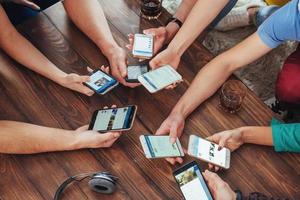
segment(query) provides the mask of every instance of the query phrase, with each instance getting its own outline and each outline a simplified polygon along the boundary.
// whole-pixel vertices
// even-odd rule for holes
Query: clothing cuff
[[[281,126],[280,126],[282,123],[274,118],[273,118],[271,122],[272,134],[274,148],[276,152],[279,152],[284,151],[284,145],[282,144],[281,135],[280,137]]]
[[[264,44],[268,46],[268,47],[273,49],[280,45],[282,43],[278,41],[274,41],[265,31],[264,32],[263,25],[262,25],[259,27],[257,32],[260,38]]]

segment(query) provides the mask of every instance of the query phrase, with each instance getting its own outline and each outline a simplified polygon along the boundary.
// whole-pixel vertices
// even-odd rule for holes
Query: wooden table
[[[51,199],[60,183],[69,176],[85,172],[107,170],[120,177],[118,192],[111,196],[100,195],[90,191],[86,183],[74,184],[65,191],[64,199],[183,199],[172,175],[173,168],[164,159],[149,160],[145,158],[139,142],[139,135],[143,133],[154,133],[169,113],[180,97],[186,90],[200,68],[212,58],[211,54],[202,46],[199,38],[184,55],[178,71],[184,76],[184,83],[173,90],[165,90],[153,95],[149,93],[142,87],[131,89],[121,86],[104,96],[87,97],[64,88],[26,69],[15,62],[2,52],[0,56],[0,119],[14,120],[67,129],[74,129],[84,124],[88,124],[93,111],[106,105],[116,104],[121,105],[134,104],[138,105],[138,111],[133,130],[123,135],[115,145],[109,149],[80,150],[71,152],[47,153],[35,155],[0,155],[0,199],[8,200],[19,199]],[[274,152],[273,148],[253,145],[245,145],[232,154],[232,164],[231,169],[220,173],[233,189],[239,188],[246,194],[252,191],[258,191],[278,197],[287,197],[296,200],[300,199],[300,155],[289,153],[280,154]],[[88,64],[94,68],[107,63],[106,59],[91,41],[73,25],[67,17],[60,2],[17,28],[23,34],[52,61],[66,72],[86,73],[85,68]],[[205,137],[219,131],[230,129],[246,125],[268,125],[273,114],[250,90],[241,111],[235,115],[231,115],[224,113],[218,109],[218,95],[215,95],[200,106],[187,120],[182,143],[186,148],[189,134],[198,134]],[[166,22],[168,15],[165,11],[158,21],[150,22],[142,19],[138,16],[140,7],[137,0],[114,0],[112,1],[100,1],[103,7],[114,36],[120,45],[124,46],[127,42],[127,33],[138,32],[149,27],[155,27]],[[204,162],[199,162],[204,170],[207,166]],[[185,162],[193,160],[186,155]]]

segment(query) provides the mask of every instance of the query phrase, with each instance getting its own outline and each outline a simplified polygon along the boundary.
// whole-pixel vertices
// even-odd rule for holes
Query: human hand
[[[229,185],[225,182],[215,173],[205,170],[205,173],[204,171],[203,176],[206,181],[214,199],[217,200],[235,200],[236,198],[236,193],[231,189]]]
[[[153,28],[147,29],[142,32],[147,35],[152,35],[154,38],[154,48],[153,50],[155,55],[161,48],[162,48],[165,43],[167,36],[167,32],[166,27],[165,27],[161,26],[163,27]],[[129,34],[128,36],[129,44],[125,46],[131,51],[132,51],[134,40],[134,34]]]
[[[126,82],[125,78],[127,75],[127,57],[126,52],[120,47],[116,47],[118,48],[114,48],[110,49],[108,54],[107,57],[109,61],[110,65],[111,72],[114,77],[122,84],[129,87],[133,88],[139,85],[139,84],[134,83],[130,83]]]
[[[119,132],[114,132],[100,133],[96,131],[88,130],[88,125],[85,125],[75,130],[75,139],[77,146],[76,148],[78,149],[85,148],[106,148],[111,147],[116,140],[120,137],[121,133]]]
[[[171,66],[176,70],[177,70],[178,66],[179,65],[181,56],[180,56],[173,51],[173,50],[168,47],[168,48],[156,55],[149,63],[150,67],[153,69],[155,69],[167,64]]]
[[[242,133],[241,129],[232,129],[234,130],[229,130],[217,133],[209,137],[206,139],[217,144],[221,147],[220,148],[226,147],[227,148],[231,151],[234,151],[244,144]],[[211,170],[214,166],[211,164],[209,164],[209,167]],[[219,167],[215,166],[215,171],[219,171]]]
[[[170,143],[175,143],[177,138],[179,138],[181,135],[184,127],[185,121],[184,116],[178,113],[175,114],[171,113],[168,117],[168,118],[164,120],[160,127],[156,132],[155,135],[164,135],[169,134],[170,136]],[[176,157],[178,158],[166,158],[167,161],[173,165],[177,162],[181,164],[183,161],[184,160],[180,157]]]
[[[92,96],[94,93],[94,91],[93,91],[82,83],[87,82],[90,80],[89,76],[80,76],[80,75],[73,73],[69,73],[71,74],[67,74],[64,76],[58,81],[60,85],[61,85],[72,90],[79,92],[88,96]]]
[[[40,7],[31,0],[10,0],[14,3],[19,4],[30,8],[34,10],[40,10]]]

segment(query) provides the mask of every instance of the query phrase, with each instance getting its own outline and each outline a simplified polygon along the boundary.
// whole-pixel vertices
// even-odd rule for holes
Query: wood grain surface
[[[164,90],[152,95],[142,87],[132,89],[120,86],[105,96],[96,95],[88,97],[64,88],[49,80],[36,74],[17,63],[7,56],[4,52],[0,52],[0,119],[20,121],[42,125],[67,129],[73,129],[89,123],[93,111],[106,105],[116,104],[120,106],[130,104],[138,105],[137,117],[132,130],[127,132],[109,149],[88,149],[69,152],[47,153],[35,155],[0,155],[0,200],[29,200],[52,199],[59,184],[69,176],[80,173],[95,171],[109,171],[120,178],[117,192],[112,195],[100,195],[89,190],[86,182],[76,183],[68,187],[63,195],[64,199],[132,199],[136,200],[149,199],[183,199],[179,189],[172,175],[172,170],[180,166],[171,166],[163,159],[150,160],[145,158],[139,140],[139,135],[147,133],[154,133],[186,90],[196,74],[208,62],[212,56],[202,45],[200,36],[182,57],[179,70],[185,81],[173,90]],[[229,183],[233,189],[240,189],[246,194],[253,191],[259,191],[275,197],[283,197],[300,200],[300,155],[289,153],[275,153],[273,148],[253,145],[245,145],[232,154],[231,166],[230,170],[219,172],[220,176]],[[18,30],[54,63],[64,71],[82,74],[87,74],[86,69],[88,65],[95,69],[103,64],[108,64],[107,60],[96,46],[82,33],[76,28],[68,18],[60,2],[35,17],[18,26]],[[249,90],[241,111],[234,115],[222,112],[218,107],[218,94],[216,94],[195,110],[187,120],[183,135],[181,139],[183,146],[187,147],[188,138],[192,133],[205,137],[217,132],[247,125],[268,125],[273,115],[266,105]],[[163,25],[169,16],[165,10],[157,21],[148,21],[139,17],[140,8],[139,0],[121,0],[99,1],[103,8],[116,41],[124,48],[127,43],[127,34],[141,31],[147,28]],[[203,170],[207,168],[207,163],[198,161]],[[185,163],[194,159],[186,156]],[[136,62],[132,58],[129,62]]]

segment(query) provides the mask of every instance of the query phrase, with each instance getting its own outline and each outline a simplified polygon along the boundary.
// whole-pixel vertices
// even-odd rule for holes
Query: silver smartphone
[[[148,59],[149,59],[153,56],[154,38],[152,35],[139,34],[135,34],[134,36],[134,40],[132,52],[133,56],[137,58]]]
[[[145,135],[141,135],[140,137],[140,141],[144,152],[146,157],[149,158],[156,158],[175,157],[183,157],[184,153],[181,145],[179,140],[177,139],[175,143],[171,144],[169,140],[169,136],[165,136]]]
[[[151,93],[154,93],[174,83],[178,82],[182,80],[182,76],[173,68],[169,65],[166,65],[151,71],[147,73],[143,74],[138,77],[139,82]]]
[[[230,167],[230,150],[227,148],[223,148],[219,151],[219,145],[218,145],[207,140],[201,138],[195,135],[191,135],[189,139],[188,151],[188,155],[192,156],[209,163],[213,164],[222,168],[229,169]]]

